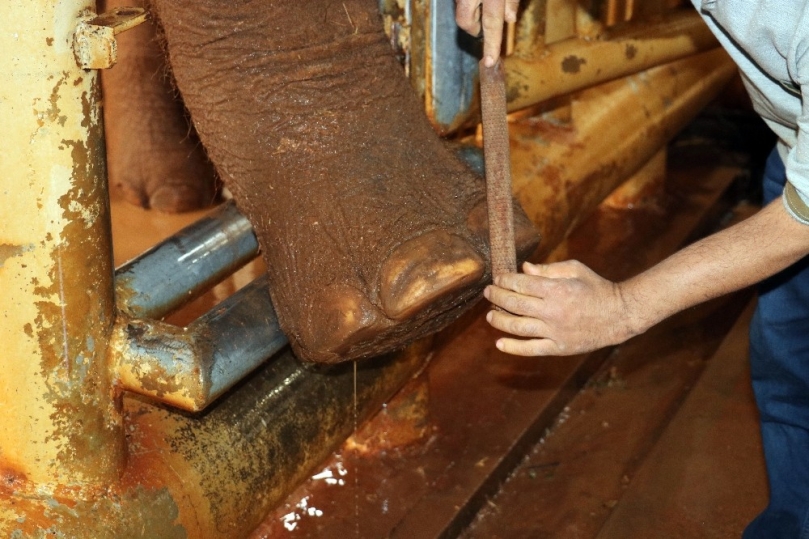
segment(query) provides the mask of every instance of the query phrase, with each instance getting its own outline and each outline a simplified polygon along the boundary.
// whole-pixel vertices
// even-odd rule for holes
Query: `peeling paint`
[[[26,252],[30,252],[33,248],[33,245],[22,246],[24,245],[18,245],[0,244],[0,268],[2,268],[7,260],[20,256]]]
[[[506,77],[510,112],[518,110],[601,83],[613,80],[704,51],[718,47],[717,41],[696,12],[674,11],[658,20],[632,22],[610,31],[598,39],[575,37],[546,45],[542,52],[529,55],[514,55],[505,59]]]
[[[149,488],[138,486],[122,492],[108,491],[86,500],[65,499],[60,497],[40,497],[18,498],[16,502],[5,510],[0,506],[0,531],[6,537],[33,538],[47,537],[70,539],[84,537],[96,539],[116,539],[120,538],[147,539],[158,537],[162,539],[186,539],[190,536],[179,521],[179,507],[167,488]]]
[[[65,115],[60,114],[61,111],[58,104],[60,95],[59,88],[66,83],[68,76],[68,72],[63,72],[61,78],[57,81],[52,90],[49,99],[49,107],[45,112],[46,119],[51,122],[58,122],[60,126],[64,126],[67,119]]]
[[[587,62],[585,58],[580,57],[573,55],[565,57],[561,63],[561,68],[563,72],[572,74],[580,71],[582,65],[586,64]]]
[[[4,370],[5,387],[0,388],[0,402],[8,416],[0,446],[3,460],[28,479],[14,488],[30,496],[53,493],[56,489],[73,488],[85,495],[97,486],[115,482],[125,461],[119,404],[114,397],[106,361],[107,340],[114,318],[112,291],[112,267],[105,176],[97,74],[79,70],[69,46],[77,15],[92,4],[85,0],[57,0],[25,5],[15,2],[0,7],[6,23],[20,32],[19,43],[6,34],[0,34],[0,66],[9,80],[0,89],[0,123],[17,126],[5,132],[3,157],[4,179],[3,203],[22,216],[3,226],[2,249],[0,260],[6,292],[0,299],[0,312],[8,313],[0,322],[0,338],[10,351]]]

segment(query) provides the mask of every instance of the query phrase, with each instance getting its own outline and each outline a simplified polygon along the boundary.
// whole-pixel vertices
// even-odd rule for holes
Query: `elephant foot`
[[[393,57],[381,27],[375,0],[222,3],[218,0],[153,0],[164,30],[172,69],[204,145],[239,206],[253,224],[268,267],[271,295],[282,327],[300,359],[322,362],[335,362],[374,356],[397,348],[453,322],[478,297],[489,276],[484,182],[456,158],[429,126],[421,106]],[[516,220],[519,255],[526,258],[539,240],[530,221],[518,210]]]
[[[172,213],[204,208],[217,201],[218,191],[216,175],[178,97],[165,62],[165,55],[158,42],[155,22],[149,21],[117,37],[119,63],[112,68],[102,71],[108,174],[111,186],[129,202],[135,205]],[[107,1],[106,9],[145,3],[129,0]]]

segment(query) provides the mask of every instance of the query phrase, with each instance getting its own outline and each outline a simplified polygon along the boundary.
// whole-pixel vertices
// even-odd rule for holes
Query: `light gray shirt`
[[[788,184],[784,192],[785,207],[792,216],[805,224],[809,224],[809,0],[691,0],[715,35],[738,65],[755,109],[779,138],[778,149],[786,167]]]

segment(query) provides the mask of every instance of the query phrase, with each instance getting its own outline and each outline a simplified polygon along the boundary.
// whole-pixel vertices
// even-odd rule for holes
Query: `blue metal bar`
[[[478,60],[482,43],[459,29],[455,21],[455,3],[438,0],[431,0],[429,8],[428,38],[431,57],[431,71],[425,75],[431,78],[432,93],[427,95],[434,116],[433,121],[441,134],[449,133],[463,125],[470,117],[477,106],[476,99],[478,83]]]
[[[248,220],[238,211],[233,203],[228,202],[210,214],[117,269],[115,282],[117,307],[123,313],[134,318],[161,318],[194,299],[255,257],[258,252],[258,243]]]
[[[286,345],[288,341],[279,328],[268,290],[267,278],[263,275],[209,311],[186,328],[181,328],[155,320],[121,319],[117,326],[112,348],[119,382],[124,389],[144,395],[169,405],[190,411],[202,410]]]
[[[262,276],[251,283],[224,301],[193,323],[189,328],[198,334],[207,336],[211,343],[211,356],[210,386],[207,402],[213,401],[258,366],[286,345],[288,341],[279,326],[271,300],[266,276]]]

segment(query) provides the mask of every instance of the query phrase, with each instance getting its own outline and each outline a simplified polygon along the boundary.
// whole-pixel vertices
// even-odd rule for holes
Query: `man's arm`
[[[781,199],[777,199],[749,219],[687,247],[641,274],[622,283],[613,283],[600,277],[580,263],[572,261],[546,265],[524,265],[525,274],[511,274],[500,277],[483,292],[489,300],[513,314],[495,311],[489,313],[486,318],[496,328],[528,340],[501,337],[496,343],[500,350],[517,355],[571,355],[618,343],[643,332],[670,315],[697,304],[755,283],[789,266],[809,253],[809,227],[797,221],[788,214]]]
[[[484,65],[491,67],[496,63],[499,57],[501,48],[504,22],[516,22],[517,10],[520,0],[456,0],[456,22],[461,29],[474,36],[480,35],[482,30],[486,37],[484,41]]]

